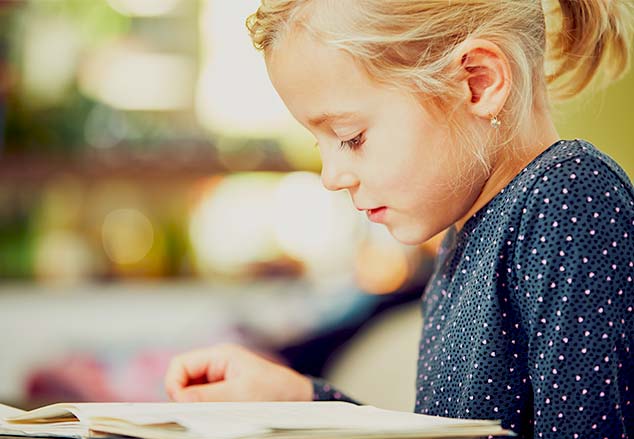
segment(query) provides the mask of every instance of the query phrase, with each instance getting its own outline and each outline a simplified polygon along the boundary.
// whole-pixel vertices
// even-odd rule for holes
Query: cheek
[[[384,116],[389,119],[388,130],[368,134],[372,137],[372,150],[368,151],[368,163],[372,164],[367,170],[367,185],[372,187],[374,192],[383,194],[382,201],[388,204],[393,201],[395,207],[400,204],[405,209],[414,209],[418,211],[437,208],[454,196],[461,179],[460,170],[464,167],[459,154],[449,141],[448,128],[443,124],[432,120],[429,115],[411,108],[408,112],[395,112],[390,115],[401,114],[399,118]]]
[[[421,135],[412,137],[400,153],[392,156],[393,169],[397,169],[400,171],[391,174],[390,180],[385,184],[387,188],[393,189],[397,188],[406,189],[406,194],[430,201],[444,198],[445,192],[451,192],[457,172],[456,164],[448,149],[443,137],[425,136]],[[388,158],[382,163],[388,163]]]

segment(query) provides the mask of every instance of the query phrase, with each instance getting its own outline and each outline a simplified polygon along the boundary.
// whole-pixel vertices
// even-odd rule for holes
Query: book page
[[[13,416],[17,416],[21,414],[26,413],[24,410],[19,409],[6,405],[0,403],[0,420],[2,420],[7,417]]]
[[[210,403],[96,403],[56,404],[17,416],[23,422],[30,420],[42,422],[42,417],[51,416],[58,421],[73,412],[85,425],[117,425],[119,432],[139,426],[168,431],[165,424],[177,424],[186,428],[190,435],[230,439],[276,432],[298,430],[360,431],[375,434],[382,432],[388,433],[401,432],[445,432],[480,431],[484,434],[501,434],[502,430],[497,421],[454,419],[385,410],[370,406],[360,406],[343,402],[253,402],[225,403],[214,402]],[[184,432],[171,431],[171,437],[180,436]]]
[[[381,431],[437,431],[441,430],[480,427],[489,428],[499,426],[497,421],[455,419],[386,410],[370,406],[360,406],[343,402],[258,402],[216,403],[152,403],[130,404],[76,404],[81,415],[96,420],[100,418],[114,418],[141,425],[168,422],[177,423],[199,434],[212,434],[224,437],[234,437],[243,431],[286,430],[347,429]]]
[[[54,404],[30,411],[26,411],[0,404],[0,435],[6,435],[36,437],[54,437],[83,439],[89,437],[89,430],[87,426],[80,423],[71,411],[73,404]]]
[[[59,403],[50,405],[29,411],[20,411],[20,413],[5,417],[2,417],[7,421],[13,423],[41,423],[47,421],[50,423],[61,422],[76,422],[78,418],[73,412],[74,404]]]

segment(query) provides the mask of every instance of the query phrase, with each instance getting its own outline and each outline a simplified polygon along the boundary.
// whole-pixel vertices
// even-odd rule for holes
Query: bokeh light
[[[356,281],[359,287],[365,291],[376,294],[385,294],[393,292],[401,288],[411,275],[411,261],[410,254],[416,251],[414,246],[406,246],[396,241],[382,225],[373,224],[368,227],[368,237],[358,248],[355,264]]]
[[[26,26],[34,31],[27,33],[24,41],[23,72],[22,82],[25,94],[30,98],[27,102],[31,105],[42,107],[58,103],[64,99],[72,84],[81,46],[79,36],[77,32],[70,21],[60,17],[46,19],[34,17],[26,21]]]
[[[261,173],[253,174],[248,173],[229,176],[202,195],[199,203],[192,212],[189,233],[192,247],[194,251],[198,271],[204,275],[210,275],[215,273],[238,274],[252,261],[272,259],[278,252],[270,226],[273,213],[272,200],[279,176],[271,173]]]
[[[133,264],[143,259],[150,251],[154,242],[154,230],[151,222],[143,213],[136,209],[118,209],[109,213],[106,217],[103,223],[102,232],[103,246],[106,253],[111,260],[118,264]]]
[[[282,137],[293,135],[303,140],[299,144],[310,144],[309,135],[292,117],[271,85],[266,70],[262,54],[254,49],[245,26],[245,18],[257,9],[260,1],[256,0],[229,1],[225,0],[203,0],[200,17],[201,55],[200,68],[196,96],[196,113],[201,124],[213,132],[234,133],[259,136],[276,135]]]
[[[355,237],[360,226],[359,217],[354,210],[347,194],[343,192],[330,192],[324,189],[317,174],[306,172],[295,172],[288,174],[281,179],[275,195],[274,209],[275,214],[274,223],[275,233],[280,246],[289,254],[303,261],[308,268],[307,275],[319,276],[325,274],[332,275],[342,269],[347,270],[351,265],[356,246]]]
[[[83,92],[113,107],[125,110],[166,110],[187,109],[191,107],[194,100],[193,93],[193,86],[195,79],[195,68],[193,62],[186,56],[177,54],[154,52],[129,42],[121,41],[102,48],[96,51],[83,63],[79,73],[79,84]]]

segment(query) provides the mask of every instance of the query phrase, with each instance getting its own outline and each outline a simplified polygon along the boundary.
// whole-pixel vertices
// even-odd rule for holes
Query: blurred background
[[[352,206],[347,193],[330,193],[321,187],[319,158],[311,136],[291,118],[269,83],[261,54],[252,47],[243,21],[259,5],[257,0],[0,0],[0,402],[28,407],[55,401],[165,401],[162,377],[170,357],[178,352],[223,341],[239,342],[307,374],[324,375],[364,402],[388,408],[411,410],[413,403],[416,351],[419,327],[418,302],[431,268],[435,241],[419,247],[398,244],[382,226],[370,223]],[[634,173],[634,73],[597,95],[587,94],[555,110],[561,138],[586,138],[617,160],[631,177]]]

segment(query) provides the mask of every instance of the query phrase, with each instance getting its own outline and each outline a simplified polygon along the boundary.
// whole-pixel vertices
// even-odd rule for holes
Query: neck
[[[457,230],[461,229],[469,218],[478,211],[493,198],[524,168],[551,145],[560,139],[559,135],[549,114],[545,113],[535,119],[527,133],[540,133],[537,137],[533,136],[529,139],[523,138],[504,147],[496,156],[488,177],[478,197],[467,213],[454,224]]]

